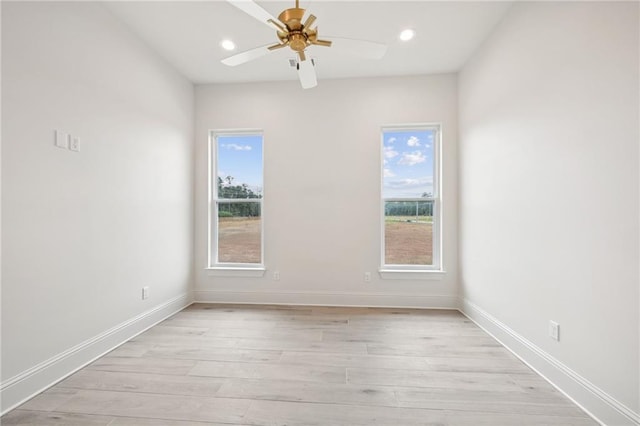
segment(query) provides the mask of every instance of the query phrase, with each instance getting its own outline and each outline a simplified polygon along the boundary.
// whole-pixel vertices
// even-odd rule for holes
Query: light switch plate
[[[69,135],[63,132],[56,130],[55,133],[55,146],[64,149],[68,149],[69,143]]]

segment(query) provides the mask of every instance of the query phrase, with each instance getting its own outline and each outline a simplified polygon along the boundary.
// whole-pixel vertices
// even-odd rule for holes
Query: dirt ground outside
[[[218,261],[222,263],[261,263],[261,218],[233,217],[219,218]]]
[[[398,217],[387,217],[385,221],[385,264],[414,265],[431,265],[433,261],[433,242],[432,231],[433,227],[431,222],[406,219],[401,219]]]
[[[400,217],[387,217],[385,223],[385,264],[431,265],[433,249],[432,242],[432,223],[424,221],[417,221]],[[261,263],[261,218],[231,217],[219,219],[218,261],[224,263]]]

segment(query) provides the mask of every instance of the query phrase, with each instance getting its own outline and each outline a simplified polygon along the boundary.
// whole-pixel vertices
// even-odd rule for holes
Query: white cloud
[[[433,133],[429,133],[427,136],[427,139],[425,143],[424,144],[425,147],[429,148],[433,146],[434,138],[434,137]]]
[[[390,159],[396,157],[399,153],[396,151],[391,147],[384,147],[384,154],[385,158]]]
[[[397,139],[394,137],[392,137],[387,140],[387,141],[389,144],[393,144]]]
[[[420,197],[424,192],[433,193],[433,181],[432,177],[422,177],[420,178],[388,179],[384,179],[384,185],[383,192],[385,197],[397,197],[402,198],[407,197]]]
[[[412,136],[408,139],[407,144],[408,146],[412,147],[416,147],[421,146],[420,141],[417,137],[413,136]]]
[[[391,188],[414,188],[421,187],[426,188],[432,186],[433,182],[433,177],[424,177],[420,178],[408,178],[392,180],[385,182],[385,186]]]
[[[383,171],[384,177],[393,177],[396,175],[388,168],[384,168]]]
[[[231,144],[221,144],[221,147],[238,151],[248,151],[252,150],[252,147],[248,145],[244,145],[244,146],[233,143],[229,143]]]
[[[403,153],[402,158],[398,162],[398,164],[412,166],[423,162],[427,159],[423,152],[415,151],[411,153]]]

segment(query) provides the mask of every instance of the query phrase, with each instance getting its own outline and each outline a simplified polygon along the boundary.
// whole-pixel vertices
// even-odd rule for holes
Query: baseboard
[[[195,289],[193,301],[203,303],[267,304],[283,305],[330,306],[353,307],[368,307],[438,309],[458,309],[458,300],[456,296],[448,295],[429,295],[425,296],[417,295],[377,293],[321,292],[284,292],[226,291],[202,289]]]
[[[461,312],[495,338],[508,349],[596,420],[603,425],[612,426],[633,426],[640,425],[640,414],[635,412],[540,348],[470,301],[463,299],[461,303]]]
[[[183,294],[151,309],[69,349],[1,383],[0,387],[1,415],[15,408],[34,396],[70,375],[125,342],[192,303],[190,294]]]

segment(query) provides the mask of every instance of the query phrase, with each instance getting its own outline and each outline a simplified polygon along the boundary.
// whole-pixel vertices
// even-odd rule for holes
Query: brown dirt
[[[403,222],[385,222],[385,264],[431,265],[433,256],[432,233],[432,224],[421,222]]]
[[[243,263],[261,263],[261,218],[219,218],[218,262]]]
[[[407,264],[428,265],[432,264],[432,223],[398,221],[385,223],[385,264]],[[261,218],[219,218],[219,224],[220,232],[218,254],[219,262],[240,263],[261,263]]]

